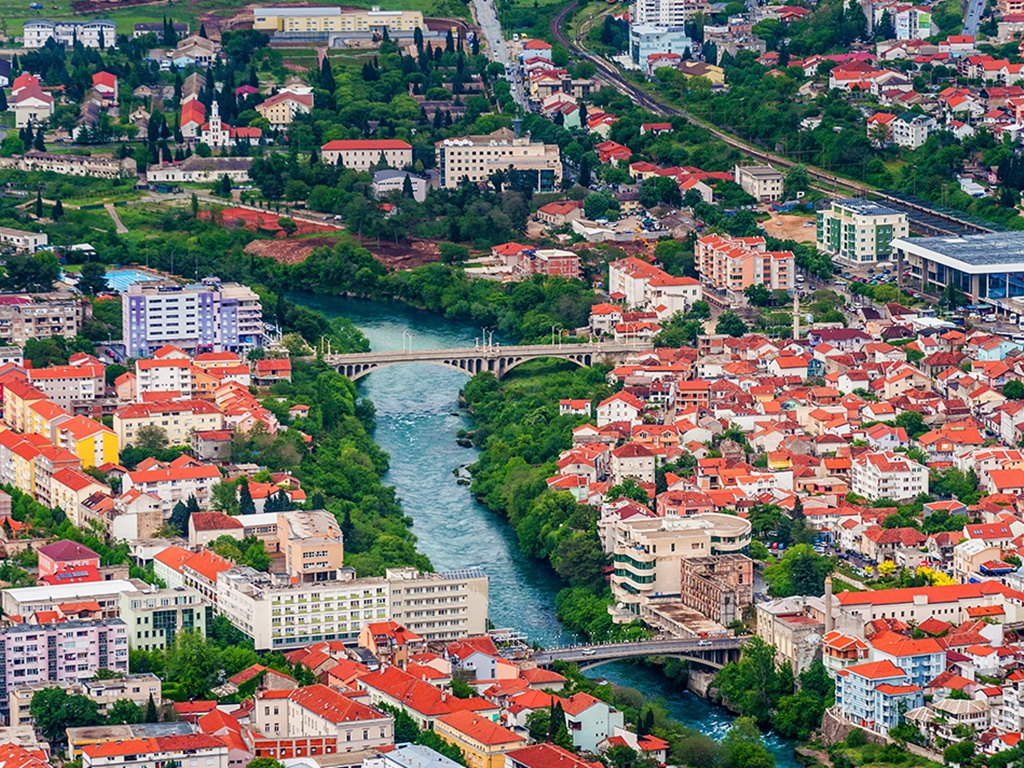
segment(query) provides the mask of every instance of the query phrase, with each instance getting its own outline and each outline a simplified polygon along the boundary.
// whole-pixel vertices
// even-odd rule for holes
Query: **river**
[[[392,457],[385,482],[396,487],[406,513],[412,517],[419,548],[439,571],[480,566],[490,576],[490,617],[495,626],[513,628],[545,646],[574,640],[555,617],[554,598],[562,584],[546,565],[524,558],[519,552],[514,533],[504,520],[474,499],[465,485],[459,485],[453,470],[475,461],[476,449],[458,447],[455,441],[457,431],[472,426],[458,407],[458,392],[468,379],[458,371],[431,364],[409,364],[380,369],[359,381],[360,393],[374,403],[377,413],[376,442]],[[375,351],[398,350],[411,343],[413,350],[473,345],[482,332],[438,315],[388,303],[310,295],[289,297],[330,317],[347,316],[366,335]],[[600,666],[590,674],[642,691],[648,699],[663,699],[671,716],[687,726],[719,739],[726,734],[733,718],[728,712],[674,685],[656,670],[626,662]],[[796,768],[793,743],[768,733],[766,743],[775,756],[778,768]]]

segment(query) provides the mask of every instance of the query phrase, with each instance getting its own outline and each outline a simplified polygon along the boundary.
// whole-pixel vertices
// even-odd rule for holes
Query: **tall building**
[[[751,284],[761,284],[770,290],[791,290],[795,284],[795,257],[791,251],[767,251],[765,238],[761,237],[732,238],[715,235],[709,235],[698,239],[695,251],[696,267],[704,284],[714,289],[730,301],[743,302],[743,290]]]
[[[169,646],[180,630],[195,630],[203,636],[212,617],[212,609],[203,603],[201,594],[193,589],[183,588],[179,589],[168,588],[142,592],[122,593],[119,597],[120,618],[128,625],[128,644],[131,649],[161,650]]]
[[[234,283],[223,283],[217,278],[207,278],[201,282],[183,286],[169,281],[148,281],[131,284],[123,295],[122,314],[127,357],[149,357],[159,347],[170,344],[190,352],[227,351],[244,352],[263,345],[264,328],[260,298],[248,287]]]
[[[532,142],[529,137],[518,137],[509,128],[502,128],[488,135],[473,135],[441,140],[435,144],[437,163],[440,174],[439,187],[453,189],[466,179],[471,183],[489,182],[491,175],[499,171],[507,172],[511,169],[522,174],[528,174],[535,191],[550,192],[555,190],[562,177],[562,164],[558,145]]]
[[[858,263],[888,260],[892,249],[892,240],[909,236],[908,219],[906,213],[883,205],[862,199],[846,199],[832,202],[830,209],[819,212],[817,216],[817,248],[845,261]]]
[[[661,27],[675,27],[680,28],[697,14],[706,11],[708,7],[706,0],[638,0],[631,6],[630,15],[631,24]]]
[[[18,624],[0,629],[0,713],[6,718],[9,714],[9,694],[14,687],[41,681],[63,682],[91,679],[100,668],[128,674],[128,652],[127,625],[121,619],[102,619],[95,621],[76,620],[60,623],[38,624]]]

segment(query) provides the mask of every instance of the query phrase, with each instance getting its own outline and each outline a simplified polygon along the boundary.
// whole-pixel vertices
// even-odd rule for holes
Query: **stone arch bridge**
[[[471,376],[484,371],[491,371],[499,379],[524,362],[546,358],[555,358],[569,361],[581,367],[586,367],[599,363],[615,364],[623,361],[627,355],[649,349],[650,343],[636,340],[618,340],[580,344],[568,344],[505,346],[498,344],[461,348],[339,354],[325,355],[325,362],[340,373],[355,381],[380,368],[405,363],[431,363],[453,368]]]

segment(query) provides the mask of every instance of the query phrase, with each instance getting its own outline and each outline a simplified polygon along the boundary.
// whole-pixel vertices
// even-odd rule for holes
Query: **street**
[[[963,29],[961,34],[965,35],[976,36],[985,5],[985,0],[970,0],[964,19]]]
[[[522,108],[526,108],[521,85],[518,75],[518,67],[514,67],[509,55],[508,48],[501,29],[494,0],[473,0],[473,6],[476,20],[482,31],[487,44],[487,50],[491,59],[504,65],[511,88],[513,98]]]

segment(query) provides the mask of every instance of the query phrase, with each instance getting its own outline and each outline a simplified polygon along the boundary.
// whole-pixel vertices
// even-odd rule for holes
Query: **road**
[[[969,0],[969,4],[964,19],[962,34],[976,37],[981,20],[985,5],[985,0]]]
[[[522,108],[527,109],[518,72],[518,67],[513,67],[506,42],[500,25],[494,0],[473,0],[474,14],[486,40],[488,54],[492,60],[502,63],[508,75],[513,97]]]
[[[612,643],[584,646],[570,646],[545,649],[537,652],[534,657],[537,663],[541,665],[549,664],[556,660],[581,663],[603,659],[636,657],[707,652],[722,650],[737,650],[747,640],[748,636],[731,636],[711,639],[685,638],[656,638],[649,640],[632,642]]]
[[[104,207],[111,217],[115,225],[116,231],[119,234],[123,234],[129,231],[127,227],[121,222],[115,207],[112,203],[108,203],[104,205]]]

